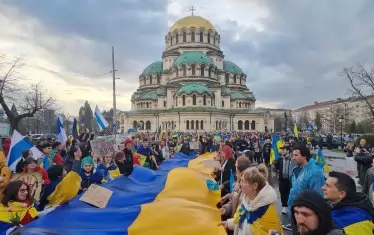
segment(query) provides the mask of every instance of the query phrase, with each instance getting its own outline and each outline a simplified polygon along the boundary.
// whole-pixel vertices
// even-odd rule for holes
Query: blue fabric
[[[0,235],[5,235],[7,230],[12,227],[14,226],[10,223],[7,223],[3,221],[0,221]]]
[[[77,122],[76,118],[74,118],[72,129],[72,134],[74,138],[74,139],[78,139],[79,135],[78,133],[79,133],[78,123]]]
[[[94,207],[79,200],[81,195],[69,202],[62,205],[52,212],[36,220],[25,226],[26,230],[22,235],[41,234],[41,231],[36,229],[43,229],[49,232],[55,232],[56,234],[77,235],[87,234],[94,235],[127,235],[127,228],[135,221],[141,210],[141,204],[149,203],[153,201],[159,193],[163,190],[169,171],[178,167],[187,167],[189,161],[193,158],[180,153],[176,153],[173,159],[166,160],[160,165],[160,169],[156,171],[136,165],[132,173],[129,177],[122,176],[102,185],[104,187],[110,189],[113,193],[106,208],[100,209]]]
[[[290,214],[293,201],[297,194],[301,192],[306,189],[312,189],[319,193],[322,197],[323,195],[322,186],[325,185],[325,178],[321,168],[316,164],[315,160],[311,158],[308,162],[304,167],[297,166],[293,169],[293,173],[291,178],[292,186],[289,196],[288,203],[288,210]]]
[[[343,207],[345,208],[336,209],[332,210],[332,217],[334,222],[338,229],[344,229],[344,228],[356,223],[368,220],[369,221],[373,220],[372,219],[371,215],[366,211],[360,208],[356,207]]]
[[[117,169],[117,166],[114,164],[113,164],[108,167],[107,168],[104,164],[100,163],[99,163],[97,167],[97,172],[99,172],[105,180],[110,181],[108,180],[112,180],[112,179],[109,172],[110,171]]]

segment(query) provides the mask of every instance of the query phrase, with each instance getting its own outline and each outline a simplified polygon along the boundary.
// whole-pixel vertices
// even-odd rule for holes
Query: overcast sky
[[[130,96],[138,86],[138,76],[147,65],[160,59],[164,47],[164,37],[169,28],[177,19],[190,14],[189,9],[193,4],[196,9],[195,14],[207,18],[215,25],[221,36],[221,43],[225,58],[241,66],[247,75],[247,85],[255,94],[258,106],[286,108],[296,108],[313,102],[347,96],[347,81],[335,75],[344,67],[354,65],[356,61],[364,61],[368,66],[374,64],[374,1],[369,0],[219,0],[97,0],[54,1],[46,0],[0,0],[0,53],[5,53],[10,60],[22,55],[25,59],[26,65],[21,71],[23,78],[22,84],[26,86],[36,81],[43,81],[49,92],[53,93],[64,112],[74,115],[87,99],[93,107],[97,103],[102,110],[112,107],[112,94],[111,65],[111,45],[116,47],[116,66],[118,70],[117,91],[117,108],[121,110],[130,110]]]

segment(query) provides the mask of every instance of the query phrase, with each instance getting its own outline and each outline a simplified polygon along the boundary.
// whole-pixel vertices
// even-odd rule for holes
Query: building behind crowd
[[[220,47],[221,41],[220,34],[210,21],[198,16],[191,15],[178,20],[165,35],[165,49],[162,54],[162,60],[148,65],[139,76],[139,87],[131,97],[131,111],[119,112],[120,130],[125,133],[129,128],[137,128],[142,131],[155,131],[159,129],[175,129],[185,131],[197,131],[202,130],[207,131],[224,130],[231,131],[235,130],[242,131],[269,131],[274,128],[274,118],[267,110],[256,110],[255,105],[256,98],[251,90],[247,86],[248,77],[238,65],[226,59]]]
[[[339,119],[341,119],[343,125],[353,122],[359,123],[368,120],[369,116],[369,109],[364,99],[360,97],[353,97],[351,98],[343,99],[339,98],[334,100],[330,100],[321,102],[317,102],[317,101],[310,105],[305,106],[297,109],[293,111],[293,116],[296,121],[307,118],[310,120],[315,120],[318,112],[321,117],[322,130],[326,132],[340,132],[340,124]],[[374,96],[367,97],[372,101],[374,101]]]

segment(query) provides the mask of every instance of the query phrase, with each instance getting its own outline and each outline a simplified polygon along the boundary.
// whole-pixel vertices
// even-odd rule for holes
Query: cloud
[[[5,52],[13,57],[22,54],[28,59],[24,71],[27,76],[25,82],[40,80],[44,81],[49,90],[53,92],[69,113],[76,113],[86,99],[93,104],[100,104],[104,110],[111,107],[112,92],[111,67],[111,45],[115,46],[116,75],[122,79],[117,80],[117,108],[126,110],[130,108],[130,94],[138,88],[138,76],[147,65],[160,59],[164,48],[164,36],[169,28],[177,19],[190,14],[188,9],[193,5],[196,9],[195,13],[208,19],[214,24],[221,35],[221,43],[225,58],[241,66],[248,76],[248,86],[255,94],[259,105],[293,108],[308,104],[316,100],[325,100],[345,96],[348,83],[336,75],[343,67],[352,65],[357,61],[365,61],[367,65],[373,65],[374,38],[374,4],[371,0],[349,1],[334,0],[328,1],[319,0],[315,1],[225,0],[192,0],[188,1],[176,0],[118,0],[114,1],[98,0],[82,0],[72,3],[68,1],[45,1],[42,5],[30,0],[4,0],[0,5],[0,52]]]

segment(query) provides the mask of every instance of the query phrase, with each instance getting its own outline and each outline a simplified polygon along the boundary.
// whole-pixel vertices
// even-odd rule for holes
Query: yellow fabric
[[[3,192],[8,184],[9,184],[12,174],[11,170],[10,168],[6,166],[6,159],[4,153],[0,151],[0,170],[1,168],[0,177],[4,178],[0,182],[0,201],[2,200],[3,196]]]
[[[242,202],[240,202],[237,207],[236,210],[236,211],[233,218],[234,219],[234,223],[235,225],[239,224],[240,217],[240,213],[239,211],[241,203]]]
[[[62,180],[56,187],[56,188],[52,194],[47,198],[50,206],[60,205],[72,199],[77,195],[80,188],[82,179],[79,174],[73,171],[70,171]]]
[[[278,149],[278,150],[279,155],[282,151],[282,149],[280,148],[284,147],[285,143],[282,139],[280,140],[278,140],[276,144],[276,145]]]
[[[358,222],[344,228],[344,231],[346,235],[372,235],[374,230],[374,226],[373,222],[366,220],[367,221]]]
[[[109,172],[109,173],[112,178],[116,178],[120,176],[121,174],[118,167],[114,170],[107,171]]]
[[[299,138],[299,134],[298,129],[296,123],[294,125],[294,134],[296,138]]]
[[[220,211],[216,208],[216,204],[220,199],[220,195],[208,191],[205,181],[206,177],[205,173],[201,174],[199,171],[205,172],[204,164],[201,164],[201,160],[207,158],[209,154],[191,161],[188,168],[176,168],[169,172],[165,187],[158,195],[156,199],[151,203],[142,205],[140,214],[128,230],[128,235],[142,235],[150,233],[153,235],[211,235],[226,235],[225,229],[221,226],[217,226],[221,220]],[[210,154],[210,159],[213,159],[214,154]],[[194,168],[189,169],[190,165]]]
[[[260,235],[267,235],[269,231],[270,230],[281,231],[283,235],[283,233],[282,226],[280,220],[276,207],[275,202],[268,207],[268,208],[265,214],[260,218],[253,222],[250,226],[251,229],[253,234]]]
[[[27,213],[28,212],[32,218],[34,218],[38,216],[38,212],[37,211],[33,206],[25,207],[24,208],[25,203],[17,202],[9,202],[8,205],[10,206],[6,207],[2,204],[0,204],[0,221],[6,222],[7,223],[11,223],[11,218],[17,215],[17,213],[20,218],[21,221]],[[11,212],[8,211],[8,208],[11,208]]]
[[[188,168],[196,170],[200,172],[204,175],[207,176],[211,176],[213,171],[213,169],[211,168],[205,168],[204,162],[207,160],[213,160],[215,156],[216,158],[217,153],[204,153],[206,154],[199,155],[197,158],[190,161],[189,160]]]

